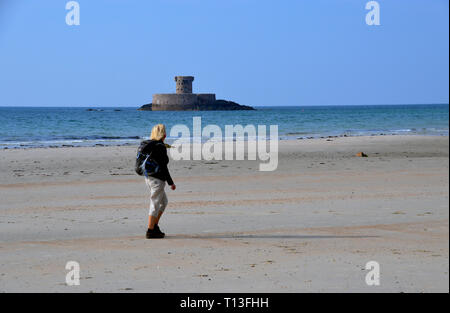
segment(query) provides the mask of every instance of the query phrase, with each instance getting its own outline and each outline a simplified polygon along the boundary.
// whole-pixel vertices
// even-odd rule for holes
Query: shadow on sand
[[[223,234],[211,235],[207,234],[203,235],[171,235],[164,237],[167,239],[353,239],[376,238],[380,238],[380,236],[365,236],[361,235],[357,236],[344,236],[322,235],[263,235],[229,235]]]

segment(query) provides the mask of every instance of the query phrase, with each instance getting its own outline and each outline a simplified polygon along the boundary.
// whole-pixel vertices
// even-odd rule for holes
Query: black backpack
[[[160,168],[158,164],[155,160],[151,158],[152,153],[151,149],[149,154],[147,154],[143,152],[146,147],[152,142],[148,140],[142,142],[138,149],[137,154],[135,166],[135,170],[138,175],[147,177],[155,174],[158,173]]]

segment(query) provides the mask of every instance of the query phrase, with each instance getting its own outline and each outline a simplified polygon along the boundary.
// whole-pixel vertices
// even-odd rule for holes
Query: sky
[[[79,0],[80,12],[80,25],[66,25],[66,0],[0,0],[0,106],[51,106],[112,107],[127,106],[136,107],[151,102],[152,93],[175,93],[174,75],[194,75],[193,90],[199,93],[216,93],[217,99],[225,99],[252,106],[410,104],[449,103],[449,0],[380,0],[380,25],[366,25],[366,0],[141,0]]]

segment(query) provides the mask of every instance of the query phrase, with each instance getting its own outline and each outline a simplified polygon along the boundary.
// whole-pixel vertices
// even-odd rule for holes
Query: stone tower
[[[148,106],[150,106],[150,110],[155,111],[176,111],[209,110],[253,110],[253,108],[246,106],[242,106],[231,101],[221,100],[216,100],[216,95],[209,93],[192,93],[192,83],[194,80],[194,76],[175,76],[176,88],[176,93],[154,94],[151,105],[144,105],[140,110],[148,110]]]
[[[202,106],[212,105],[216,101],[215,94],[196,94],[192,93],[192,83],[195,77],[191,76],[175,76],[176,88],[176,93],[166,94],[154,94],[152,102],[152,110],[155,111],[187,110],[198,110]]]
[[[176,94],[192,94],[192,81],[193,83],[194,77],[192,76],[175,76],[176,88]]]

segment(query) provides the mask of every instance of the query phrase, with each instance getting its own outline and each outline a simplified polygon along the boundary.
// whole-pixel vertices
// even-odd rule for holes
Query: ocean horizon
[[[140,141],[147,138],[153,125],[159,123],[165,124],[168,130],[177,123],[188,126],[192,133],[192,118],[198,116],[202,117],[202,127],[209,124],[218,125],[224,133],[224,125],[278,125],[278,137],[283,140],[292,140],[338,136],[391,135],[420,135],[449,136],[449,104],[422,104],[396,105],[348,105],[308,106],[255,106],[256,111],[139,111],[134,107],[0,107],[0,149],[77,146],[137,145]],[[168,136],[169,143],[178,138]]]

